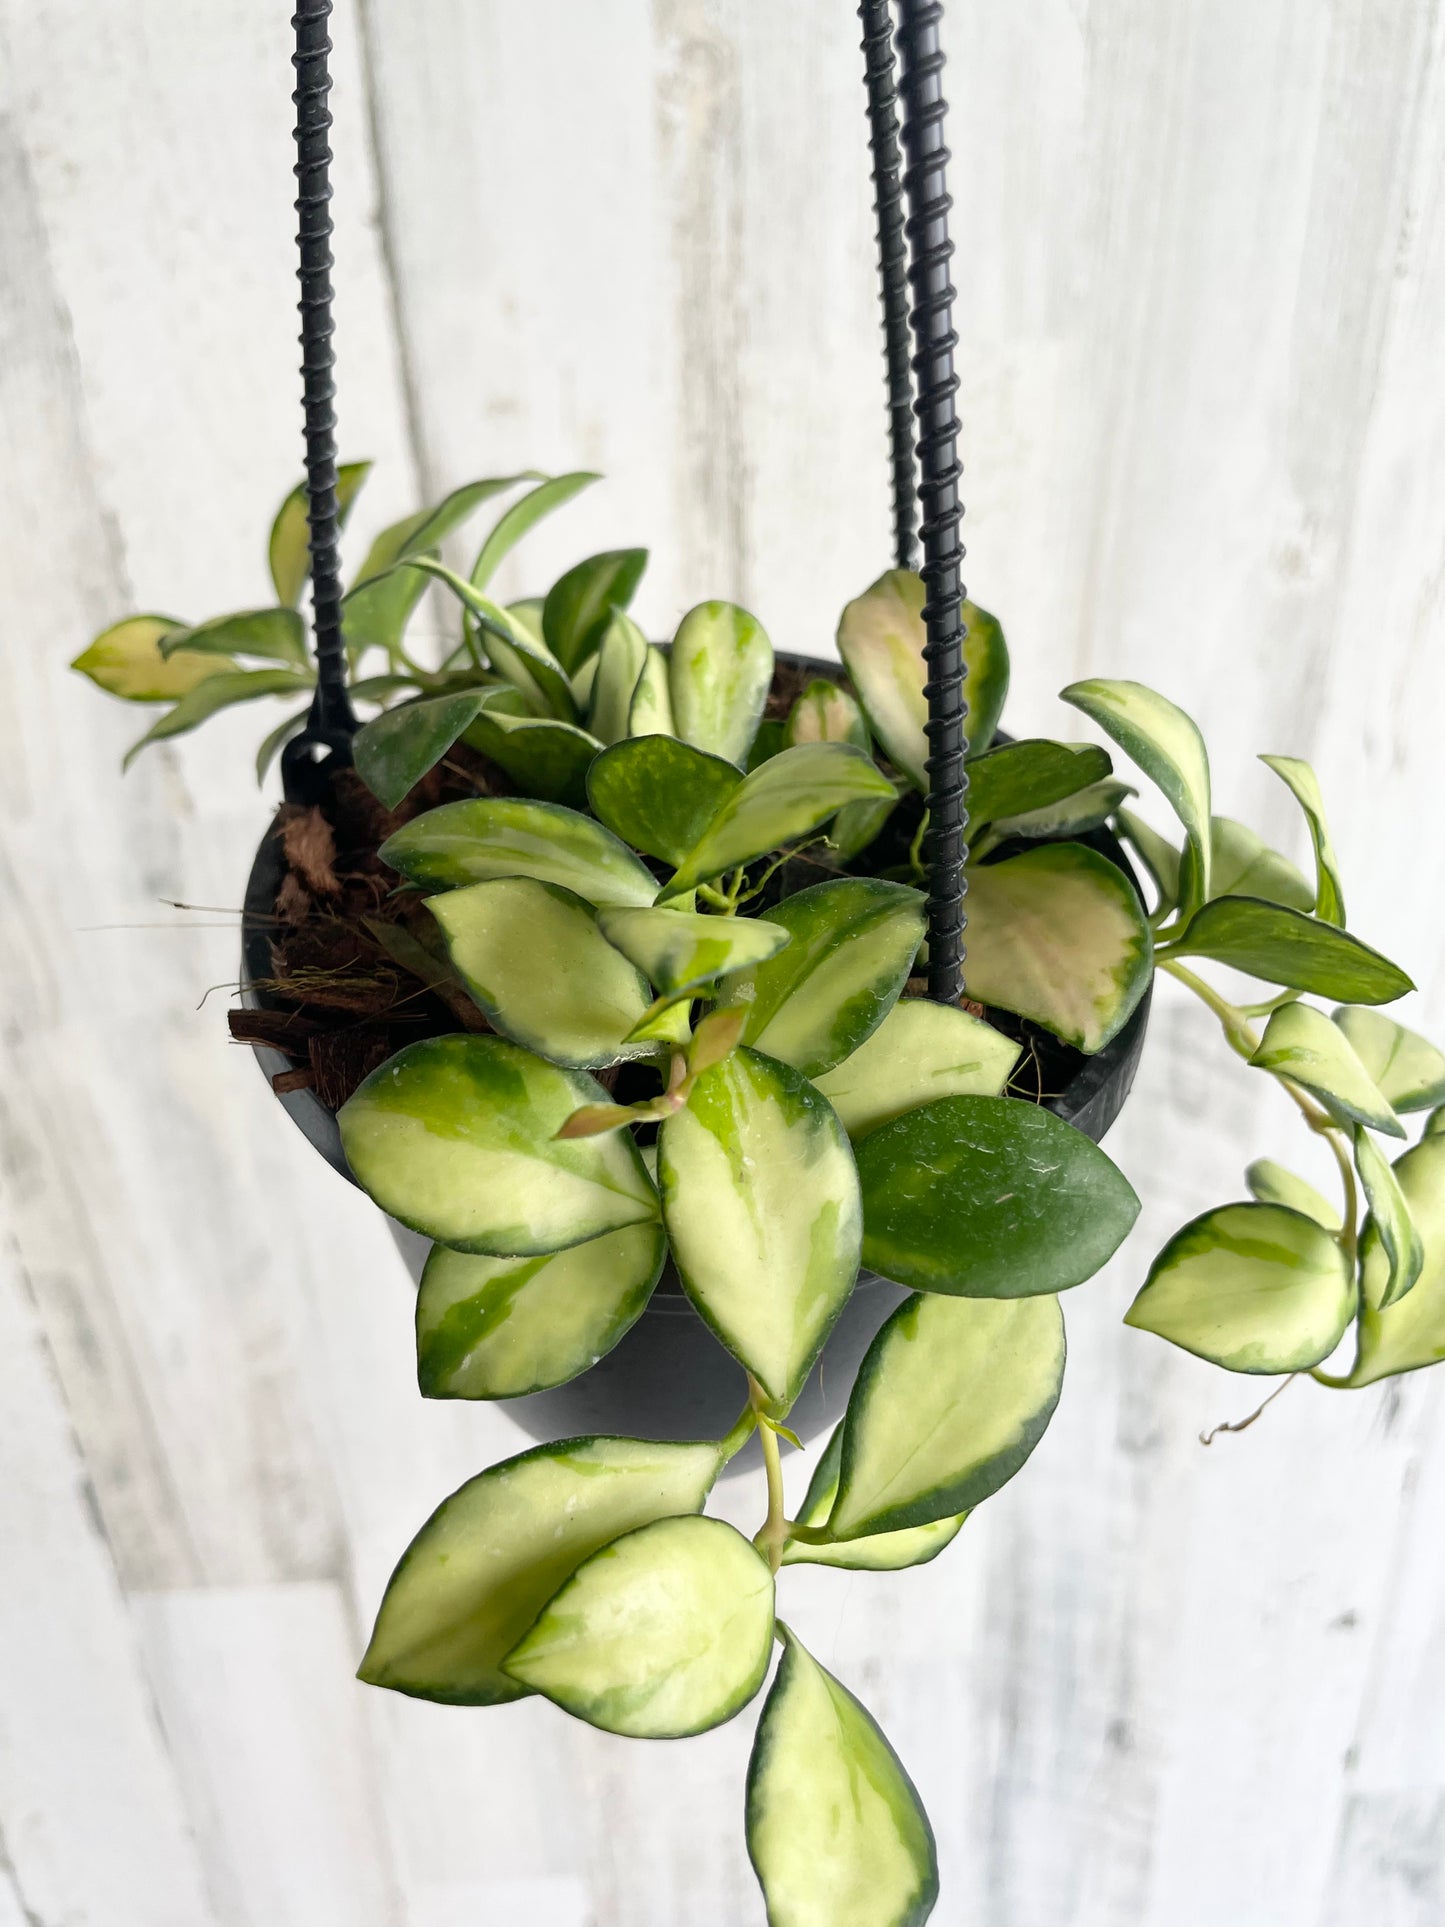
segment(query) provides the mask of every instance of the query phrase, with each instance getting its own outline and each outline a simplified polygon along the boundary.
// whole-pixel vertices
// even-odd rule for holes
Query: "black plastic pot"
[[[581,1378],[548,1391],[501,1403],[530,1435],[545,1440],[597,1432],[661,1438],[717,1437],[729,1428],[747,1398],[744,1374],[695,1314],[669,1265],[645,1313],[620,1343]],[[864,1352],[884,1319],[906,1294],[898,1286],[865,1270],[827,1342],[789,1421],[804,1441],[816,1435],[841,1416]],[[1152,986],[1119,1035],[1092,1058],[1067,1051],[1068,1071],[1058,1092],[1041,1100],[1054,1112],[1099,1142],[1119,1113],[1135,1079],[1148,1019]],[[242,1002],[268,1008],[272,1000],[252,987],[270,975],[269,935],[274,904],[285,870],[277,827],[274,823],[261,843],[247,883],[242,930]],[[278,1099],[315,1149],[343,1176],[351,1180],[334,1114],[308,1089],[282,1094]],[[426,1240],[389,1219],[389,1227],[415,1281],[430,1247]],[[1080,837],[1135,879],[1121,845],[1105,830]],[[281,1052],[257,1044],[255,1054],[267,1078],[290,1067]],[[782,656],[781,662],[837,676],[836,664]]]

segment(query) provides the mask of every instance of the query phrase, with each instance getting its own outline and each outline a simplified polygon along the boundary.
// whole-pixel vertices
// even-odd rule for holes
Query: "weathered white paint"
[[[233,930],[156,900],[234,906],[264,811],[247,774],[253,716],[115,770],[136,723],[63,668],[91,631],[130,605],[200,613],[262,598],[265,516],[298,467],[286,8],[0,0],[0,889],[5,1395],[0,1433],[0,1923],[270,1923],[698,1927],[761,1919],[738,1824],[749,1723],[667,1748],[614,1742],[533,1703],[473,1714],[367,1693],[348,1672],[391,1562],[440,1495],[514,1445],[506,1417],[417,1399],[401,1270],[375,1217],[288,1130],[202,992],[235,972]],[[1291,804],[1254,752],[1312,755],[1332,800],[1354,922],[1418,975],[1420,1020],[1445,1030],[1445,882],[1436,749],[1444,703],[1445,10],[1432,0],[952,0],[950,19],[970,586],[1009,626],[1020,723],[1077,729],[1052,692],[1086,671],[1151,678],[1197,713],[1213,746],[1220,804],[1303,853]],[[1297,1155],[1289,1119],[1166,989],[1137,1093],[1111,1147],[1151,1202],[1124,1258],[1068,1304],[1072,1365],[1060,1414],[1030,1468],[933,1567],[896,1577],[789,1573],[788,1616],[875,1708],[922,1787],[940,1836],[949,1927],[1432,1927],[1445,1907],[1445,1395],[1427,1374],[1351,1398],[1296,1386],[1250,1434],[1199,1447],[1200,1427],[1248,1409],[1253,1390],[1118,1324],[1153,1242],[1238,1184],[1251,1155]],[[882,396],[854,16],[822,0],[564,0],[545,10],[486,0],[343,0],[336,15],[341,408],[346,453],[376,455],[369,525],[470,474],[596,466],[610,478],[538,535],[503,587],[525,592],[586,547],[643,540],[655,552],[640,609],[659,630],[705,594],[747,599],[782,646],[828,650],[837,608],[887,562]],[[747,1480],[722,1501],[742,1521],[759,1507]]]

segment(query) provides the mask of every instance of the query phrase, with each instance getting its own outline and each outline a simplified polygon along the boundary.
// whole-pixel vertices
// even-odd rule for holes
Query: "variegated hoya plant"
[[[846,676],[819,672],[784,717],[763,722],[775,658],[760,622],[723,601],[696,607],[661,648],[625,613],[647,558],[635,549],[587,558],[538,599],[499,605],[486,591],[517,538],[594,477],[479,481],[378,536],[343,607],[358,700],[379,706],[354,743],[358,770],[390,807],[462,737],[504,770],[516,794],[452,802],[409,820],[381,850],[402,887],[424,896],[453,969],[491,1028],[410,1044],[369,1077],[339,1115],[354,1176],[385,1211],[434,1240],[416,1308],[419,1384],[428,1397],[504,1399],[569,1381],[618,1344],[666,1273],[745,1372],[749,1396],[727,1436],[711,1440],[565,1439],[486,1469],[441,1504],[404,1553],[381,1604],[360,1677],[423,1699],[487,1706],[535,1693],[608,1732],[655,1739],[699,1733],[732,1717],[762,1690],[774,1640],[783,1652],[761,1715],[746,1790],[746,1836],[774,1927],[897,1927],[925,1920],[938,1892],[933,1834],[907,1774],[868,1712],[775,1615],[778,1574],[797,1562],[882,1572],[932,1560],[1031,1454],[1058,1400],[1065,1352],[1060,1294],[1092,1276],[1125,1238],[1139,1207],[1130,1183],[1089,1139],[1013,1086],[1020,1045],[977,1011],[1009,1012],[1092,1054],[1118,1035],[1159,969],[1202,998],[1245,1063],[1278,1080],[1339,1167],[1339,1204],[1268,1159],[1248,1167],[1248,1192],[1181,1229],[1155,1260],[1127,1320],[1229,1369],[1354,1388],[1445,1358],[1445,1107],[1445,1056],[1378,1009],[1413,988],[1402,970],[1346,931],[1342,889],[1313,771],[1287,756],[1265,758],[1299,800],[1314,846],[1313,881],[1214,806],[1202,737],[1178,707],[1138,683],[1089,680],[1062,692],[1157,785],[1183,830],[1177,847],[1132,813],[1103,748],[994,738],[1009,676],[1004,636],[992,616],[967,609],[971,719],[968,1009],[908,995],[923,936],[921,834],[888,835],[908,791],[926,792],[920,579],[893,570],[845,608],[837,635]],[[99,636],[75,665],[116,695],[169,704],[141,742],[159,741],[253,695],[309,695],[312,676],[298,604],[306,574],[305,505],[293,492],[270,535],[276,606],[199,624],[136,616]],[[910,1290],[879,1332],[795,1516],[785,1502],[780,1445],[791,1409],[862,1265]],[[767,1515],[752,1540],[703,1510],[719,1473],[756,1433],[767,1470]],[[460,638],[432,668],[407,652],[406,623],[432,580],[460,604]],[[483,500],[529,480],[463,575],[441,563],[438,547]],[[1086,836],[1112,823],[1153,878],[1153,908]],[[1263,1001],[1239,1005],[1199,972],[1213,962],[1264,982]],[[1392,1164],[1378,1145],[1421,1111],[1425,1133]],[[302,710],[267,736],[259,767],[305,719]],[[628,1101],[596,1079],[628,1066]],[[343,470],[344,508],[366,472]]]

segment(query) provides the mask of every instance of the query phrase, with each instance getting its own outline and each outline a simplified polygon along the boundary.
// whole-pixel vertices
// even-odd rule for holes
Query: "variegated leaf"
[[[485,702],[484,692],[475,691],[422,699],[385,710],[362,727],[352,741],[356,768],[370,789],[389,810],[394,810],[423,776],[439,761],[477,717]]]
[[[1272,1013],[1259,1046],[1249,1061],[1255,1066],[1288,1078],[1324,1099],[1331,1109],[1394,1137],[1405,1137],[1404,1127],[1375,1085],[1341,1029],[1319,1010],[1299,1002],[1288,1002]]]
[[[539,484],[505,511],[484,542],[470,573],[471,585],[480,591],[485,589],[503,559],[538,522],[601,478],[595,473],[579,471],[539,480]],[[519,479],[539,479],[532,475]]]
[[[968,1514],[962,1513],[924,1525],[849,1540],[814,1543],[795,1538],[787,1542],[782,1564],[819,1564],[851,1570],[894,1571],[931,1562],[955,1539]],[[796,1523],[805,1528],[824,1528],[833,1509],[839,1484],[844,1424],[834,1428],[811,1482]]]
[[[1411,1292],[1424,1266],[1424,1245],[1396,1173],[1364,1126],[1357,1124],[1354,1130],[1354,1159],[1370,1209],[1370,1224],[1373,1236],[1385,1261],[1385,1280],[1377,1286],[1377,1302],[1380,1309],[1391,1307]]]
[[[1376,1227],[1367,1222],[1361,1244],[1361,1275],[1364,1301],[1359,1328],[1359,1352],[1349,1383],[1359,1386],[1445,1360],[1445,1135],[1435,1131],[1396,1160],[1392,1169],[1423,1246],[1424,1262],[1417,1281],[1405,1297],[1387,1307],[1384,1303],[1394,1268]]]
[[[1313,994],[1360,1004],[1387,1004],[1416,987],[1399,967],[1349,934],[1301,912],[1251,897],[1217,898],[1197,911],[1164,955],[1208,957],[1267,981]]]
[[[674,638],[668,662],[669,687],[673,725],[679,739],[742,767],[757,729],[772,681],[774,657],[771,643],[758,619],[732,603],[713,601],[698,605],[683,618]]]
[[[574,675],[599,647],[614,610],[627,608],[646,568],[648,552],[642,549],[628,549],[595,555],[577,564],[561,576],[547,594],[542,611],[542,633],[547,647],[569,676]]]
[[[276,513],[268,540],[269,569],[279,602],[293,608],[299,604],[310,574],[308,492],[304,480],[289,493]],[[344,529],[359,490],[369,474],[372,462],[345,463],[338,466],[336,492],[339,529]]]
[[[1042,739],[1028,739],[998,746],[969,759],[967,805],[971,829],[1059,803],[1110,775],[1111,765],[1107,752],[1093,745],[1075,747]]]
[[[772,957],[790,941],[790,933],[779,924],[748,917],[709,915],[658,906],[646,908],[608,909],[598,913],[597,923],[604,936],[645,976],[663,998],[683,996]]]
[[[448,889],[496,877],[529,876],[567,888],[595,906],[649,904],[657,895],[658,883],[640,862],[609,830],[581,813],[554,804],[515,798],[473,798],[441,806],[409,821],[380,847],[380,859],[427,889]]]
[[[1249,827],[1230,818],[1216,816],[1211,819],[1211,891],[1214,896],[1245,895],[1284,905],[1304,912],[1313,910],[1316,890],[1291,862],[1273,850]]]
[[[1332,1234],[1341,1228],[1341,1214],[1314,1186],[1271,1159],[1261,1158],[1250,1164],[1245,1175],[1250,1194],[1259,1202],[1283,1205],[1313,1219]]]
[[[1294,795],[1306,817],[1316,860],[1317,878],[1314,907],[1316,915],[1328,923],[1343,928],[1347,920],[1338,867],[1325,816],[1323,800],[1315,773],[1307,762],[1291,757],[1264,755],[1260,759],[1278,775]]]
[[[1366,1069],[1368,1075],[1395,1112],[1407,1114],[1445,1103],[1445,1055],[1427,1040],[1377,1010],[1342,1005],[1333,1012],[1333,1019]]]
[[[235,664],[208,653],[164,655],[159,645],[166,636],[183,632],[188,626],[174,618],[151,614],[131,616],[101,632],[70,665],[106,692],[126,700],[140,702],[176,701],[207,679],[237,669]]]
[[[659,735],[671,736],[676,733],[668,679],[668,661],[661,650],[648,645],[628,709],[627,734],[632,737]]]
[[[1019,1055],[1019,1046],[990,1025],[959,1008],[920,998],[905,998],[897,1002],[867,1039],[832,1069],[814,1078],[854,1141],[905,1112],[941,1098],[953,1096],[997,1096],[1003,1091]]]
[[[638,682],[648,657],[648,643],[636,623],[624,612],[614,612],[600,642],[588,717],[589,732],[606,746],[620,741],[629,735],[629,718]]]
[[[676,866],[682,862],[745,779],[734,764],[664,734],[649,734],[616,743],[597,758],[588,773],[588,796],[593,813],[632,847]]]

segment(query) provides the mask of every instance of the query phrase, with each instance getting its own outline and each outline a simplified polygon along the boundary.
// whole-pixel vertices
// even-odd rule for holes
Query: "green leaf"
[[[560,1252],[524,1257],[472,1255],[435,1244],[424,1267],[416,1314],[418,1377],[421,1393],[429,1398],[508,1399],[559,1385],[585,1372],[616,1345],[644,1311],[662,1270],[667,1241],[659,1223],[630,1225]]]
[[[600,642],[588,721],[590,732],[606,746],[620,741],[628,736],[633,699],[648,656],[648,645],[638,625],[627,614],[615,611]]]
[[[1342,1222],[1340,1212],[1310,1184],[1273,1160],[1263,1157],[1251,1163],[1245,1173],[1247,1185],[1253,1197],[1260,1202],[1282,1205],[1313,1219],[1329,1232],[1338,1232]]]
[[[1423,1245],[1424,1263],[1417,1282],[1404,1298],[1386,1307],[1384,1301],[1394,1269],[1375,1224],[1367,1222],[1361,1244],[1361,1276],[1364,1300],[1359,1329],[1359,1352],[1349,1383],[1357,1387],[1445,1360],[1445,1135],[1431,1134],[1394,1162],[1393,1172]]]
[[[503,1663],[506,1673],[597,1728],[626,1736],[659,1739],[699,1734],[729,1719],[757,1694],[766,1675],[773,1637],[773,1577],[767,1563],[744,1536],[723,1520],[680,1516],[641,1526],[591,1555],[562,1587]]]
[[[171,701],[189,694],[198,684],[236,666],[200,653],[165,656],[160,647],[162,638],[185,631],[186,625],[173,618],[151,614],[132,616],[102,631],[70,665],[108,693],[129,701],[144,702]]]
[[[1120,1032],[1150,985],[1153,962],[1152,936],[1138,896],[1126,875],[1104,855],[1079,843],[1042,844],[1003,861],[972,866],[968,874],[965,976],[969,995],[982,1003],[1029,1017],[1085,1053],[1095,1053]]]
[[[472,482],[452,492],[434,507],[412,515],[382,531],[373,543],[355,581],[342,600],[343,627],[349,649],[356,653],[369,646],[381,647],[394,656],[411,615],[425,588],[425,578],[397,566],[405,560],[423,557],[466,520],[481,503],[526,478],[522,475]]]
[[[619,1536],[656,1519],[699,1512],[719,1470],[719,1450],[711,1443],[673,1444],[623,1438],[583,1438],[541,1446],[495,1466],[465,1484],[439,1507],[408,1546],[387,1588],[358,1677],[371,1684],[450,1704],[499,1704],[522,1697],[527,1689],[501,1671],[500,1663],[549,1600],[584,1560]]]
[[[1395,1137],[1405,1137],[1404,1127],[1376,1087],[1342,1031],[1323,1013],[1304,1003],[1289,1002],[1272,1013],[1259,1046],[1249,1060],[1252,1065],[1286,1077],[1323,1098],[1331,1109]]]
[[[871,741],[865,717],[852,694],[837,682],[816,677],[795,701],[785,727],[765,722],[760,726],[748,764],[749,771],[785,747],[794,747],[807,742],[828,741],[850,743],[871,755]],[[892,811],[893,799],[882,799],[846,805],[835,818],[829,835],[840,862],[847,864],[876,838]],[[777,741],[765,740],[763,731],[776,732]]]
[[[801,890],[769,911],[769,921],[788,931],[791,941],[778,955],[727,986],[722,1004],[747,1007],[743,1041],[813,1077],[843,1062],[876,1030],[900,996],[916,958],[924,927],[923,899],[905,885],[875,879],[843,878]]]
[[[667,658],[661,650],[649,645],[634,691],[628,714],[628,735],[645,736],[655,734],[671,735],[675,733],[671,698],[669,690]]]
[[[188,732],[222,709],[262,697],[311,689],[313,678],[292,669],[225,671],[197,683],[153,724],[146,734],[130,747],[122,762],[127,769],[141,749],[152,743]]]
[[[511,798],[476,798],[445,805],[412,819],[381,846],[380,859],[423,888],[444,889],[503,876],[530,876],[568,888],[595,906],[649,905],[658,893],[657,881],[610,831],[583,814],[551,803]]]
[[[1085,1134],[1037,1105],[1013,1097],[945,1097],[910,1111],[865,1136],[856,1148],[864,1214],[864,1263],[913,1290],[1004,1299],[1059,1292],[1089,1279],[1116,1250],[1138,1215],[1140,1201],[1118,1168]]]
[[[1306,817],[1316,860],[1317,884],[1314,906],[1316,915],[1329,924],[1343,928],[1346,921],[1345,905],[1335,856],[1324,812],[1323,800],[1315,772],[1306,761],[1289,757],[1264,755],[1259,758],[1283,780],[1299,803]]]
[[[484,706],[482,691],[419,700],[386,710],[363,726],[352,741],[355,765],[366,784],[389,810],[394,810],[422,777],[442,759]]]
[[[448,1035],[410,1045],[370,1075],[337,1115],[345,1154],[355,1180],[386,1211],[416,1231],[460,1249],[499,1255],[533,1255],[560,1249],[657,1216],[657,1196],[632,1138],[626,1131],[584,1140],[559,1141],[556,1135],[573,1110],[606,1097],[602,1087],[584,1073],[560,1069],[501,1038]]]
[[[453,591],[484,632],[488,656],[494,668],[521,692],[534,714],[572,723],[577,722],[578,712],[565,671],[547,649],[534,641],[524,626],[500,606],[479,593],[467,580],[428,556],[414,556],[407,559],[406,569],[435,576]]]
[[[1420,1276],[1424,1263],[1424,1245],[1395,1172],[1363,1125],[1357,1124],[1354,1131],[1354,1158],[1370,1209],[1370,1227],[1375,1243],[1383,1253],[1387,1274],[1383,1285],[1376,1283],[1376,1304],[1381,1308],[1393,1306],[1410,1292]]]
[[[1388,1003],[1416,987],[1395,964],[1347,933],[1300,912],[1250,897],[1217,898],[1196,912],[1165,955],[1205,956],[1264,980],[1320,996],[1361,1004]]]
[[[525,795],[581,809],[586,806],[586,773],[601,747],[597,739],[573,725],[546,718],[513,715],[489,702],[466,732],[466,740],[501,768]]]
[[[1111,778],[1089,785],[1061,801],[1011,817],[1000,818],[992,825],[995,838],[1021,837],[1034,839],[1074,837],[1101,827],[1117,814],[1124,799],[1134,793],[1129,785]]]
[[[194,627],[175,629],[161,637],[158,644],[161,654],[168,658],[179,651],[218,655],[229,661],[239,655],[274,661],[309,670],[310,664],[303,622],[296,610],[278,607],[245,611],[218,617]]]
[[[814,1661],[789,1630],[783,1627],[784,1654],[762,1713],[747,1777],[747,1845],[766,1900],[769,1927],[923,1927],[938,1895],[937,1855],[931,1828],[913,1783],[870,1714],[842,1685]]]
[[[728,798],[663,892],[664,898],[679,895],[724,872],[817,831],[846,803],[896,795],[894,788],[865,754],[848,744],[820,743],[785,749],[746,776]]]
[[[519,599],[505,605],[505,612],[515,625],[519,625],[533,642],[543,649],[547,648],[543,624],[545,598],[532,597]]]
[[[1309,1369],[1335,1350],[1353,1315],[1357,1298],[1350,1264],[1336,1240],[1311,1217],[1277,1204],[1235,1203],[1205,1213],[1178,1232],[1159,1253],[1124,1323],[1160,1335],[1181,1348],[1237,1372],[1271,1375]]]
[[[684,617],[676,633],[668,660],[669,689],[675,732],[685,742],[741,766],[753,740],[771,686],[774,664],[773,648],[760,622],[746,611],[729,602],[713,601],[700,604]]]
[[[967,805],[972,828],[1054,805],[1109,776],[1112,767],[1106,751],[1093,745],[1074,747],[1042,739],[1027,739],[996,747],[970,759],[967,766],[968,782]]]
[[[594,814],[631,846],[676,866],[683,861],[745,779],[733,764],[661,733],[619,741],[599,755],[588,772],[588,797]]]
[[[472,586],[483,591],[503,559],[530,530],[547,515],[563,505],[601,477],[591,472],[573,472],[557,477],[546,479],[504,512],[482,546],[470,575]]]
[[[1291,862],[1268,847],[1251,828],[1232,819],[1215,815],[1211,820],[1211,883],[1213,896],[1246,895],[1307,912],[1314,908],[1315,890]]]
[[[598,649],[614,610],[627,608],[647,565],[648,553],[645,549],[629,549],[596,555],[582,561],[562,575],[547,594],[543,609],[543,636],[548,647],[570,676]]]
[[[1190,861],[1184,865],[1181,881],[1182,909],[1186,916],[1211,896],[1211,793],[1207,752],[1197,725],[1172,702],[1138,682],[1091,679],[1068,686],[1060,695],[1095,721],[1159,787],[1185,828]]]
[[[838,1542],[811,1543],[793,1538],[785,1547],[782,1564],[811,1563],[852,1570],[893,1571],[928,1563],[946,1548],[958,1534],[968,1514],[964,1513],[920,1526]],[[840,1475],[844,1426],[840,1422],[831,1435],[810,1485],[797,1524],[809,1528],[824,1528],[835,1503]]]
[[[759,725],[747,761],[746,768],[749,773],[774,756],[786,745],[784,723],[778,719],[765,717]]]
[[[444,934],[451,961],[476,1002],[499,1032],[556,1063],[575,1068],[600,1066],[657,1054],[657,1042],[624,1042],[646,1013],[651,1000],[645,979],[599,930],[592,908],[579,896],[555,884],[522,876],[483,881],[427,900]]]
[[[1423,1129],[1423,1136],[1428,1137],[1445,1133],[1445,1104],[1431,1112],[1425,1123]]]
[[[854,1141],[909,1110],[951,1096],[998,1096],[1004,1088],[1021,1051],[1018,1045],[986,1023],[961,1009],[922,998],[905,998],[896,1003],[873,1033],[836,1067],[814,1078],[817,1088],[828,1098]]]
[[[308,506],[306,483],[301,482],[286,496],[273,521],[268,544],[268,557],[271,576],[279,602],[290,607],[298,606],[310,573]],[[357,495],[373,464],[366,461],[339,465],[337,486],[338,528],[343,530]]]
[[[287,742],[304,728],[309,718],[309,706],[305,709],[286,719],[264,738],[257,752],[255,764],[258,785],[263,784],[274,759]]]
[[[1344,1005],[1333,1012],[1333,1019],[1362,1063],[1371,1080],[1396,1113],[1409,1113],[1430,1108],[1445,1101],[1445,1055],[1427,1040],[1378,1011]]]
[[[708,915],[662,907],[603,910],[596,921],[604,937],[641,972],[662,996],[674,999],[772,957],[790,941],[790,933],[778,924],[748,917]]]
[[[949,1298],[924,1293],[908,1298],[886,1321],[864,1357],[844,1421],[840,1489],[827,1525],[833,1539],[846,1539],[922,1526],[954,1517],[984,1501],[1017,1473],[1042,1437],[1058,1400],[1065,1360],[1064,1322],[1057,1298],[1046,1295],[1008,1300]]]
[[[838,649],[876,738],[891,761],[926,793],[926,666],[923,654],[926,636],[922,615],[925,595],[922,579],[911,571],[893,570],[880,577],[864,594],[844,607],[837,634]],[[964,692],[969,711],[967,726],[971,749],[981,754],[992,740],[1008,689],[1009,661],[1002,629],[994,617],[967,601],[961,611],[966,628],[964,652],[967,674]]]
[[[1144,864],[1154,882],[1159,899],[1159,912],[1168,912],[1177,906],[1179,894],[1181,855],[1178,849],[1143,820],[1127,810],[1119,810],[1119,826],[1122,834]]]
[[[776,1416],[783,1416],[798,1394],[856,1279],[861,1231],[857,1176],[846,1136],[827,1102],[796,1072],[751,1050],[739,1049],[698,1077],[686,1107],[662,1123],[658,1141],[658,1179],[673,1256],[688,1297],[721,1341],[761,1384]]]

